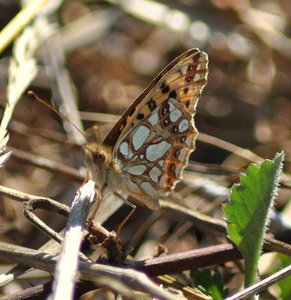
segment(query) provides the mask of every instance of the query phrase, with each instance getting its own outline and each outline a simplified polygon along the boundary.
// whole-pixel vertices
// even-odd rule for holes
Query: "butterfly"
[[[121,191],[131,196],[148,207],[154,209],[159,208],[159,199],[167,197],[181,179],[183,171],[188,162],[189,156],[195,147],[195,140],[198,132],[194,123],[194,116],[196,112],[196,106],[203,89],[207,83],[208,67],[208,57],[206,53],[196,49],[190,49],[179,56],[163,69],[160,73],[136,99],[117,122],[102,143],[90,143],[84,146],[85,160],[92,177],[101,192],[107,187],[113,192],[117,193]]]

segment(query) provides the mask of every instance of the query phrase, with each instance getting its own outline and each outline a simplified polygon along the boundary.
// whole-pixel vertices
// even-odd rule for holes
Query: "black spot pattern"
[[[176,166],[175,165],[173,162],[170,166],[170,172],[174,173],[175,171]]]
[[[178,131],[178,130],[177,126],[174,126],[172,130],[174,132],[172,133],[177,133]]]
[[[142,120],[144,118],[144,114],[140,113],[137,114],[137,119],[140,120]]]
[[[176,99],[177,95],[176,91],[174,90],[170,92],[169,97],[169,98],[173,98]]]
[[[160,89],[162,89],[166,87],[166,86],[165,82],[163,82],[160,87]]]
[[[177,158],[180,154],[180,150],[178,149],[176,149],[174,153],[174,156]]]
[[[165,119],[164,119],[163,123],[165,127],[169,125],[170,124],[170,120],[167,118]]]
[[[186,141],[186,137],[184,136],[183,135],[180,139],[180,141],[182,144]]]
[[[151,111],[155,110],[156,106],[157,107],[156,103],[152,98],[151,100],[147,102],[147,104],[150,110]]]
[[[170,87],[169,86],[164,83],[166,82],[163,82],[160,87],[162,93],[165,94],[169,92],[170,91]]]
[[[185,87],[183,92],[185,93],[183,94],[187,94],[189,90],[187,86],[186,89]]]
[[[164,116],[167,114],[168,110],[168,104],[164,105],[161,109],[161,115]]]

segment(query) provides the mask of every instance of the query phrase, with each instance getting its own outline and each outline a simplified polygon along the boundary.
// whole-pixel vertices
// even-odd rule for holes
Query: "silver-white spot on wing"
[[[187,119],[182,119],[179,125],[179,131],[180,133],[182,132],[186,132],[184,131],[188,130],[189,126],[189,123]]]
[[[173,122],[175,122],[181,117],[182,113],[180,110],[176,109],[170,113],[170,118],[171,122],[175,123]]]
[[[120,153],[127,159],[130,159],[131,158],[133,154],[131,150],[129,148],[128,142],[125,141],[121,143],[119,149]]]
[[[137,129],[133,134],[132,139],[132,143],[135,150],[136,150],[140,149],[143,145],[145,141],[148,137],[150,133],[150,129],[147,127],[143,125],[142,125],[137,128]]]
[[[160,158],[171,148],[171,144],[166,141],[161,141],[160,143],[149,145],[146,150],[146,158],[147,160],[152,162],[155,161]]]
[[[169,111],[172,112],[175,108],[174,104],[171,102],[176,101],[174,98],[169,98],[168,102],[169,106]]]
[[[157,111],[153,113],[152,113],[150,117],[148,119],[149,123],[153,126],[156,126],[158,124],[159,120],[158,112]]]
[[[147,167],[144,165],[136,165],[128,168],[128,172],[133,175],[141,175],[146,171]]]
[[[184,75],[186,74],[188,68],[188,64],[185,65],[180,68],[181,73]]]
[[[200,75],[199,74],[195,74],[194,78],[194,82],[196,82],[200,79]]]
[[[161,174],[161,170],[157,167],[155,166],[149,171],[149,175],[152,181],[156,183],[158,183],[158,178]]]

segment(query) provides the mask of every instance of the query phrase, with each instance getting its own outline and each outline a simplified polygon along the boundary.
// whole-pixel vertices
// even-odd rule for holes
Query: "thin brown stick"
[[[265,160],[253,152],[247,149],[237,146],[226,141],[207,134],[199,132],[198,138],[197,139],[205,143],[207,143],[228,151],[251,162],[256,162],[254,163],[260,164]],[[286,173],[285,173],[281,175],[282,184],[283,184],[288,187],[291,187],[291,175]]]
[[[160,299],[164,299],[175,300],[175,297],[155,284],[144,274],[134,270],[114,267],[106,265],[97,264],[93,264],[86,262],[80,262],[79,266],[80,278],[98,283],[98,277],[107,278],[107,284],[111,280],[119,282],[123,285],[136,291],[141,291],[147,293]],[[0,261],[18,263],[25,266],[43,270],[52,273],[54,272],[56,261],[55,257],[42,252],[1,242],[0,243]],[[112,285],[111,288],[119,293],[123,294],[122,290],[118,289],[118,285]]]
[[[70,215],[70,208],[66,205],[49,198],[37,196],[21,192],[0,185],[0,194],[4,195],[12,199],[22,202],[25,206],[24,214],[33,224],[47,235],[59,243],[63,240],[62,235],[56,232],[49,227],[41,220],[32,213],[36,209],[43,209],[54,212],[66,217]],[[108,245],[107,251],[112,258],[120,258],[122,255],[120,248],[119,242],[114,232],[110,232],[102,226],[95,222],[90,222],[89,228],[87,228],[89,232],[96,240],[104,246]],[[106,207],[106,212],[111,210]]]
[[[213,266],[225,263],[229,261],[233,261],[241,259],[242,257],[239,251],[233,244],[228,243],[226,244],[218,245],[206,247],[189,251],[185,251],[180,253],[172,254],[142,261],[138,261],[130,264],[135,268],[148,274],[152,276],[158,276],[156,275],[179,273],[183,271],[193,269],[206,267]]]
[[[53,200],[51,199],[46,197],[38,196],[22,192],[0,185],[0,194],[8,197],[19,202],[26,202],[30,200]]]
[[[170,215],[176,219],[188,220],[199,227],[203,230],[214,230],[221,233],[226,234],[226,226],[225,222],[221,220],[215,219],[204,214],[194,211],[190,209],[164,200],[160,200],[160,202],[161,210],[165,213],[166,213]]]
[[[162,210],[163,211],[171,215],[172,217],[185,220],[188,220],[194,224],[202,230],[211,230],[226,235],[226,224],[224,221],[215,219],[209,216],[191,210],[169,202],[167,201],[160,201]],[[291,245],[277,240],[267,236],[264,240],[264,245],[263,249],[267,251],[275,251],[283,253],[287,255],[291,256]]]
[[[263,158],[262,158],[251,151],[247,149],[242,148],[226,141],[207,134],[200,132],[197,138],[198,140],[208,144],[210,144],[220,148],[228,151],[247,160],[251,162],[255,162],[259,164],[263,162]]]
[[[55,143],[60,144],[63,146],[78,148],[80,148],[80,146],[73,142],[68,140],[66,136],[63,134],[59,132],[53,131],[55,130],[50,130],[47,128],[42,127],[36,128],[30,127],[23,123],[19,121],[17,121],[17,117],[15,116],[13,121],[10,122],[9,126],[10,132],[13,132],[26,137],[37,136],[35,137],[40,137],[48,141]]]
[[[32,212],[36,209],[45,209],[56,212],[67,217],[69,216],[70,212],[70,208],[67,206],[63,204],[57,202],[51,199],[33,199],[28,201],[25,203],[24,212],[25,217],[34,225],[43,232],[49,237],[60,243],[63,241],[62,237],[48,226]]]
[[[34,154],[31,154],[22,150],[11,147],[8,147],[8,151],[12,151],[12,157],[16,158],[22,161],[30,164],[50,171],[70,178],[79,182],[84,182],[85,176],[83,176],[80,172],[75,169],[61,163],[56,162],[47,158],[44,158]]]
[[[90,112],[81,111],[79,112],[82,120],[89,121],[108,123],[110,123],[114,124],[120,119],[120,115],[108,114],[104,113],[100,113]]]

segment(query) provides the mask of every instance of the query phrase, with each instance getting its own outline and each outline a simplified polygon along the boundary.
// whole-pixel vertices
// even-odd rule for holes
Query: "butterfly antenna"
[[[28,91],[28,96],[32,97],[36,100],[43,104],[49,108],[57,114],[62,118],[68,122],[88,141],[88,140],[85,134],[74,124],[70,121],[68,117],[67,117],[56,109],[46,102],[39,97],[32,91]]]

